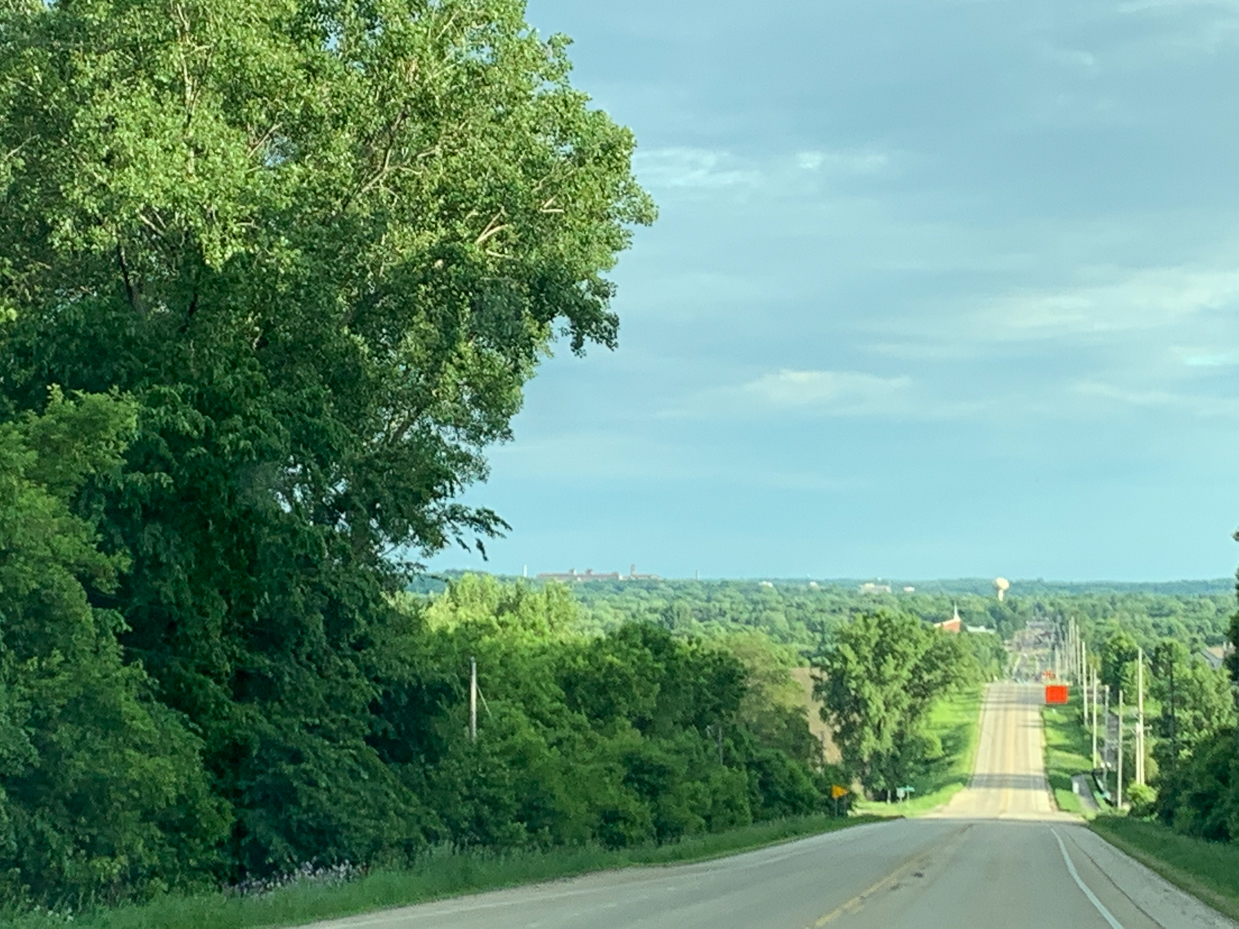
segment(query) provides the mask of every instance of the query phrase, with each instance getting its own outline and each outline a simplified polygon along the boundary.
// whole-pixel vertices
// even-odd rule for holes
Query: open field
[[[189,897],[170,895],[147,904],[69,915],[31,916],[2,921],[6,929],[49,929],[71,925],[77,929],[255,929],[259,927],[289,926],[460,895],[634,866],[696,862],[875,821],[877,817],[861,815],[845,818],[818,815],[756,824],[723,833],[696,836],[677,843],[611,851],[598,848],[560,849],[543,853],[531,852],[502,855],[446,852],[428,855],[411,870],[376,871],[356,881],[335,886],[296,885],[263,896],[241,897],[207,894]]]

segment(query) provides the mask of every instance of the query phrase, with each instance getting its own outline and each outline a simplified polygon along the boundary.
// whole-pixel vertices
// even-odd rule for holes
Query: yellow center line
[[[926,869],[931,861],[942,861],[951,856],[963,842],[964,834],[971,828],[971,824],[966,824],[953,831],[943,842],[928,850],[921,850],[906,858],[893,870],[858,894],[816,920],[809,929],[819,929],[847,914],[852,914],[861,910],[869,899],[883,890],[895,885],[903,878],[916,871]]]

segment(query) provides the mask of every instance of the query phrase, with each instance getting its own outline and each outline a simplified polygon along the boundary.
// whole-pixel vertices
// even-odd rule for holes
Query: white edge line
[[[1051,827],[1051,831],[1056,839],[1070,875],[1078,886],[1102,916],[1113,929],[1123,929],[1123,927],[1098,898],[1095,894],[1081,879],[1072,861],[1058,832]]]

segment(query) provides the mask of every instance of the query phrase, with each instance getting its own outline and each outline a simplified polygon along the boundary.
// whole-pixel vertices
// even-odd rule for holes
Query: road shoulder
[[[1153,920],[1169,929],[1239,929],[1239,924],[1214,908],[1169,881],[1142,862],[1101,835],[1084,827],[1062,829],[1063,835],[1071,844],[1072,850],[1088,857],[1115,887]]]

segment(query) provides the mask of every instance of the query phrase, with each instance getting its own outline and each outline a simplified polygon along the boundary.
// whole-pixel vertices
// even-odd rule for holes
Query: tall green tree
[[[929,750],[923,736],[924,724],[933,703],[975,672],[975,666],[958,638],[934,629],[914,616],[883,610],[861,613],[840,628],[815,664],[818,676],[814,691],[823,704],[822,717],[830,726],[845,763],[869,790],[888,793],[908,782]]]
[[[137,427],[118,482],[100,490],[102,547],[130,560],[115,592],[90,587],[91,601],[120,611],[126,657],[154,675],[162,698],[203,732],[211,775],[233,808],[232,857],[245,870],[285,866],[314,857],[369,858],[382,848],[414,848],[422,839],[420,801],[374,754],[366,711],[387,686],[371,675],[397,576],[391,557],[480,539],[503,527],[497,514],[457,503],[462,488],[485,475],[484,446],[505,439],[525,382],[561,333],[574,351],[616,341],[607,272],[653,206],[629,173],[634,140],[571,85],[564,38],[543,39],[526,24],[521,0],[10,0],[0,6],[0,316],[0,417],[44,409],[50,383],[74,390],[125,392],[137,404]]]
[[[1161,707],[1152,728],[1156,739],[1151,750],[1160,770],[1166,772],[1178,766],[1185,756],[1193,754],[1200,743],[1214,734],[1235,725],[1235,713],[1230,680],[1224,671],[1216,670],[1190,653],[1183,643],[1169,638],[1158,644],[1151,656],[1148,683],[1149,696]]]

